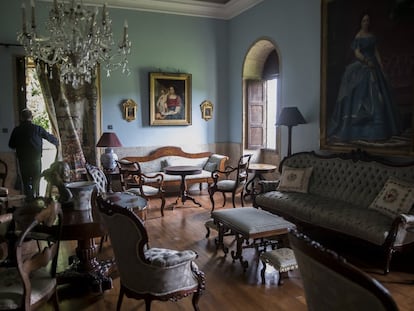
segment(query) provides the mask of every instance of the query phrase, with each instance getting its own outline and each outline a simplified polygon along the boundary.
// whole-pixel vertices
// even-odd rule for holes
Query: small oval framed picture
[[[212,119],[213,113],[213,104],[210,102],[212,101],[205,100],[200,104],[201,114],[203,119],[207,121],[211,119]]]
[[[124,101],[123,105],[124,111],[124,117],[126,121],[130,122],[136,119],[137,108],[137,104],[131,99],[127,99],[129,100]]]

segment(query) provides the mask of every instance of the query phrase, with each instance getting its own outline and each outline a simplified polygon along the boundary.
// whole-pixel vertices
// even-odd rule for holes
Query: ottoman
[[[211,216],[218,229],[218,239],[217,248],[221,247],[226,255],[228,250],[224,244],[223,237],[230,232],[235,236],[236,242],[236,250],[231,252],[233,260],[239,259],[245,271],[248,266],[248,262],[243,260],[242,251],[244,248],[251,247],[257,248],[277,244],[283,243],[287,238],[288,229],[295,227],[294,224],[274,214],[252,207],[242,207],[238,208],[224,209],[217,211],[212,211]],[[244,241],[247,244],[244,246]]]
[[[282,273],[287,275],[289,271],[299,268],[298,267],[294,254],[293,250],[289,248],[280,248],[268,252],[264,252],[260,254],[260,260],[262,261],[263,267],[261,271],[261,276],[262,284],[265,284],[265,277],[266,263],[272,266],[278,271],[279,275],[278,285],[282,285]]]

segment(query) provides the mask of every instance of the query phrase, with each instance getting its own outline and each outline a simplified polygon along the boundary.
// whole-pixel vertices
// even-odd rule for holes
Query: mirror
[[[130,122],[136,119],[137,108],[137,104],[131,99],[127,99],[123,104],[124,110],[124,117],[126,121]]]
[[[213,105],[210,101],[206,100],[200,104],[200,106],[202,117],[203,119],[207,121],[211,119],[212,119],[213,113]]]

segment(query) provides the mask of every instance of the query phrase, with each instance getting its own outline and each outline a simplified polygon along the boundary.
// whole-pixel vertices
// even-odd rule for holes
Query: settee
[[[144,156],[126,156],[121,159],[132,162],[137,162],[140,166],[141,172],[147,175],[159,173],[163,174],[164,178],[164,187],[179,187],[181,182],[181,177],[176,175],[169,175],[164,173],[164,168],[168,166],[185,165],[197,166],[202,170],[200,174],[186,176],[186,184],[188,188],[195,184],[199,184],[201,189],[203,183],[211,184],[213,181],[211,173],[215,170],[224,170],[228,157],[224,155],[215,154],[211,152],[190,153],[183,151],[180,147],[170,146],[165,147],[161,147]]]
[[[379,247],[384,251],[384,273],[388,273],[392,254],[396,251],[401,251],[414,244],[414,234],[406,229],[414,226],[414,163],[396,163],[373,156],[361,151],[354,151],[349,153],[330,155],[319,155],[314,152],[305,152],[294,154],[283,159],[279,167],[281,175],[278,181],[261,181],[261,192],[254,197],[254,206],[281,216],[298,225],[321,228],[330,232],[362,240]]]

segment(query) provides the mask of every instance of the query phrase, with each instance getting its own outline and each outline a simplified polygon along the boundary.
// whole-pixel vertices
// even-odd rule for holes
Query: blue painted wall
[[[319,125],[320,85],[320,0],[268,0],[263,2],[246,12],[231,20],[229,24],[229,76],[234,78],[229,80],[230,113],[229,118],[230,128],[229,138],[231,142],[240,142],[242,137],[242,84],[240,79],[233,79],[242,75],[243,62],[248,51],[254,42],[262,38],[266,38],[273,42],[279,49],[281,77],[280,106],[298,106],[308,124],[295,127],[292,131],[292,152],[319,149]],[[282,127],[282,153],[286,154],[287,134],[287,129]]]
[[[318,149],[319,143],[320,26],[320,0],[267,0],[229,21],[109,8],[110,15],[113,20],[113,29],[117,41],[120,37],[124,20],[128,20],[130,40],[133,44],[130,59],[131,76],[124,76],[119,72],[114,72],[108,79],[103,72],[101,77],[102,95],[103,130],[109,125],[113,127],[125,147],[144,146],[228,143],[241,143],[242,131],[242,69],[244,58],[250,46],[257,40],[264,37],[271,39],[280,49],[282,77],[282,106],[298,105],[309,124],[295,128],[293,150],[297,150],[299,142],[301,149]],[[160,127],[149,126],[149,113],[148,72],[159,70],[169,72],[184,72],[192,74],[192,126]],[[1,98],[0,129],[7,128],[9,133],[0,133],[0,151],[8,151],[7,142],[11,131],[15,124],[15,96],[13,55],[22,53],[20,49],[0,47],[0,90]],[[21,27],[20,0],[1,0],[0,5],[0,42],[16,43],[16,33]],[[122,117],[121,101],[130,98],[138,103],[138,119],[133,122],[126,122]],[[213,119],[207,122],[201,119],[199,104],[208,98],[215,106]],[[46,16],[51,3],[39,2],[37,6],[38,22]]]

